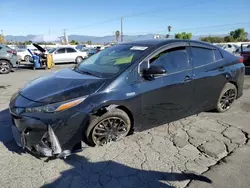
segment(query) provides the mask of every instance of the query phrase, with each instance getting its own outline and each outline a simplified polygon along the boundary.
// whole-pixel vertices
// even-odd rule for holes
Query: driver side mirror
[[[144,71],[143,74],[144,77],[150,78],[163,75],[167,73],[167,72],[163,66],[156,66],[152,65],[151,67],[150,65],[150,68]]]

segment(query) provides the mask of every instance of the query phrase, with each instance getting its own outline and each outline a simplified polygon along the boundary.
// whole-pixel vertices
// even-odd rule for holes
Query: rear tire
[[[89,126],[87,128],[84,133],[85,142],[90,146],[94,147],[95,145],[102,146],[106,144],[111,141],[117,141],[127,136],[131,128],[131,122],[129,117],[125,111],[115,108],[108,111],[104,114],[100,116],[92,116],[90,120]]]
[[[237,95],[237,89],[235,85],[231,83],[227,83],[222,90],[218,100],[217,102],[216,111],[220,113],[224,112],[230,109],[232,105],[236,99]]]
[[[0,60],[0,74],[7,74],[11,72],[12,68],[12,66],[8,61],[4,60]]]
[[[82,62],[83,60],[84,59],[80,56],[78,56],[75,61],[76,64],[78,64]]]

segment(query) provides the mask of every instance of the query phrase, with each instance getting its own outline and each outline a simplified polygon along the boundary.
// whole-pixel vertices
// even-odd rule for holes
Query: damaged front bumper
[[[57,137],[54,132],[50,125],[49,127],[48,125],[48,130],[44,135],[39,143],[35,145],[30,147],[27,143],[27,135],[30,133],[26,131],[20,132],[13,124],[12,127],[12,132],[14,139],[19,147],[22,147],[23,149],[27,149],[31,152],[35,154],[40,156],[53,157],[53,156],[60,157],[65,157],[65,154],[70,154],[70,152],[62,152],[62,149]]]
[[[11,113],[12,125],[12,132],[15,142],[16,140],[17,145],[37,156],[63,158],[71,154],[82,150],[82,132],[84,116],[81,114],[75,114],[71,116],[64,120],[62,119],[51,125],[47,125],[40,120],[28,117],[16,117]]]

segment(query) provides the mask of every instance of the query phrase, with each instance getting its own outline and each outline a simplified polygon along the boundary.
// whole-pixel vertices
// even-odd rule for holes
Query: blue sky
[[[184,31],[188,31],[193,33],[193,35],[208,34],[225,34],[239,27],[244,27],[250,33],[250,18],[249,14],[250,0],[242,0],[238,1],[232,0],[184,0],[180,1],[160,0],[66,0],[0,0],[0,30],[4,30],[4,34],[9,35],[48,34],[50,29],[50,35],[62,35],[62,29],[67,29],[67,34],[74,34],[98,36],[112,35],[115,31],[120,29],[120,17],[124,16],[124,34],[134,34],[136,35],[148,33],[154,33],[165,34],[167,31],[167,26],[171,24],[173,33]]]

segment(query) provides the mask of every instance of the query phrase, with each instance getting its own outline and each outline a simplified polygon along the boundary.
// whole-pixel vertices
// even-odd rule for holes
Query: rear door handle
[[[193,79],[189,76],[185,76],[184,81],[184,82],[188,82],[192,80]]]

